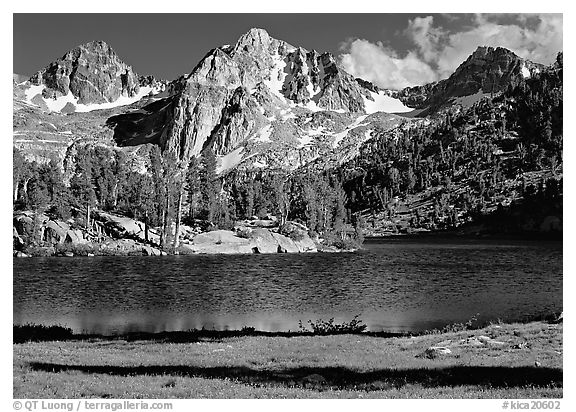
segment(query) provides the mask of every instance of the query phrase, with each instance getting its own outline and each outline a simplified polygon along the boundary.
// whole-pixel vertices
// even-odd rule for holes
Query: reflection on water
[[[103,333],[107,334],[134,331],[188,330],[193,328],[236,329],[251,325],[259,330],[298,330],[298,320],[337,318],[336,321],[347,321],[357,314],[373,330],[420,330],[468,319],[479,312],[481,320],[493,319],[516,320],[530,316],[562,310],[562,242],[466,241],[462,243],[390,240],[368,243],[363,252],[342,254],[212,255],[153,257],[32,258],[14,260],[14,323],[66,324],[77,332]]]

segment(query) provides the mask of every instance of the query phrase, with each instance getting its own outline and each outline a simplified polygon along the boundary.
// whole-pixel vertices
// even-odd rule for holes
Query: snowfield
[[[284,69],[286,67],[286,63],[278,53],[273,57],[274,65],[271,70],[270,75],[270,79],[264,80],[264,84],[272,91],[272,93],[281,99],[282,102],[287,100],[281,92],[283,87],[286,76]]]
[[[371,96],[375,101],[372,101],[364,97],[363,97],[365,108],[367,114],[372,114],[377,112],[394,113],[403,113],[412,111],[413,109],[406,106],[398,99],[393,98],[383,93],[370,92]]]
[[[238,165],[242,160],[242,153],[245,147],[240,147],[223,156],[218,159],[218,165],[216,170],[217,174],[219,174],[226,170],[230,169]]]
[[[370,124],[369,122],[367,123],[360,123],[369,115],[361,115],[351,124],[347,127],[341,132],[334,134],[333,148],[336,148],[340,143],[343,139],[347,137],[349,131],[362,126],[366,126]]]
[[[259,142],[264,142],[269,143],[273,141],[270,138],[271,135],[273,130],[272,131],[272,126],[271,124],[266,126],[261,129],[253,136],[249,139],[251,140]]]
[[[77,98],[70,92],[65,96],[61,96],[56,99],[47,99],[42,96],[42,93],[45,88],[44,85],[33,85],[25,90],[26,101],[30,104],[34,104],[32,101],[38,94],[51,112],[61,112],[67,104],[71,104],[74,108],[76,112],[89,112],[95,110],[109,109],[134,103],[145,97],[151,93],[160,92],[152,87],[141,87],[138,93],[132,97],[122,95],[116,101],[98,104],[79,104]]]

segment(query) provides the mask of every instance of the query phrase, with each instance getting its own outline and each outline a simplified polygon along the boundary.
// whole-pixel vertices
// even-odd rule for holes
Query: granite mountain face
[[[159,91],[163,85],[151,78],[139,78],[132,68],[121,60],[115,52],[105,41],[93,41],[74,48],[32,76],[29,80],[30,86],[25,92],[27,101],[38,106],[47,111],[63,113],[82,112],[119,106],[135,102],[148,94]]]
[[[231,167],[241,158],[250,157],[258,164],[267,164],[274,159],[265,156],[271,151],[282,150],[284,159],[290,159],[285,166],[296,167],[302,163],[321,154],[327,155],[330,150],[338,146],[350,130],[356,129],[367,116],[378,111],[387,112],[412,110],[383,92],[370,90],[341,68],[331,54],[305,50],[271,37],[263,29],[252,29],[240,38],[236,44],[219,47],[209,52],[190,74],[175,81],[171,88],[175,93],[144,107],[140,111],[111,118],[108,123],[115,129],[114,138],[119,145],[130,145],[146,143],[157,143],[165,150],[174,151],[181,159],[196,156],[208,145],[218,154],[223,156],[236,150],[236,157],[222,167]],[[397,125],[396,116],[388,115],[389,125]],[[367,135],[365,130],[360,141]]]
[[[447,80],[397,91],[383,90],[367,81],[356,79],[342,68],[333,55],[304,49],[273,38],[264,29],[251,29],[234,44],[214,48],[188,74],[169,82],[137,75],[105,42],[95,41],[75,48],[34,75],[25,83],[14,80],[15,118],[15,145],[37,153],[39,149],[53,151],[62,159],[70,142],[96,139],[104,144],[135,148],[148,143],[155,144],[185,160],[198,155],[208,146],[219,156],[219,173],[235,168],[278,168],[295,169],[313,161],[328,165],[343,162],[357,155],[362,144],[376,135],[405,123],[412,123],[452,105],[469,106],[483,97],[503,90],[540,69],[540,65],[529,62],[502,48],[479,47]],[[56,135],[59,144],[48,148],[41,142],[54,139],[46,134]]]

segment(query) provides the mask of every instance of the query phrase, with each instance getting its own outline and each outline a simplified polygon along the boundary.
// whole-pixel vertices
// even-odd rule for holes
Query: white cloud
[[[430,65],[420,59],[415,53],[411,51],[403,58],[398,58],[394,52],[384,46],[380,43],[375,44],[363,39],[357,39],[350,42],[346,47],[349,52],[341,55],[341,63],[345,69],[347,71],[355,76],[368,80],[379,86],[392,89],[399,89],[410,86],[431,82],[437,80],[437,75]]]
[[[433,27],[433,16],[428,16],[424,18],[418,17],[409,21],[408,27],[405,31],[405,33],[417,46],[421,56],[425,61],[429,62],[434,61],[436,57],[441,51],[440,46],[442,39],[446,37],[445,31],[440,27]]]
[[[414,49],[408,51],[403,57],[399,57],[395,51],[385,47],[379,42],[375,44],[363,39],[349,41],[345,46],[346,53],[341,55],[341,61],[345,69],[354,75],[369,80],[382,87],[396,89],[412,85],[422,84],[448,77],[478,46],[499,46],[507,48],[524,58],[540,63],[549,64],[555,59],[557,52],[562,50],[563,32],[563,15],[544,14],[540,15],[506,15],[508,23],[499,22],[501,15],[476,15],[471,26],[464,30],[451,33],[442,27],[434,26],[433,16],[418,17],[410,21],[404,33],[415,45]]]

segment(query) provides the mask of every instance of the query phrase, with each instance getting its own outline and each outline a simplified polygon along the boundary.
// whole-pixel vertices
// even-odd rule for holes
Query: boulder
[[[505,343],[500,341],[495,340],[490,337],[483,335],[481,335],[477,337],[479,341],[486,345],[505,345]]]
[[[309,236],[307,227],[299,223],[291,221],[288,221],[282,226],[281,231],[282,234],[290,238],[294,243],[298,249],[298,251],[302,253],[307,252],[317,252],[317,248],[315,243]]]
[[[139,255],[143,254],[143,245],[142,245],[131,239],[121,239],[117,240],[111,240],[104,242],[101,246],[101,251],[111,254],[116,255]]]
[[[194,237],[192,244],[182,243],[180,246],[195,253],[216,254],[248,254],[253,253],[253,246],[248,239],[237,237],[234,232],[223,230],[217,230],[200,234]]]
[[[299,249],[293,240],[283,235],[276,233],[272,233],[273,237],[277,243],[277,251],[280,253],[299,253]]]
[[[211,243],[217,244],[222,243],[248,243],[248,240],[243,238],[238,237],[234,232],[226,230],[217,230],[204,233],[198,235],[193,238],[193,244],[196,245]]]
[[[425,357],[429,359],[435,359],[443,356],[450,355],[452,352],[449,348],[445,347],[437,346],[434,346],[427,348],[423,355]]]
[[[469,337],[459,341],[458,344],[461,346],[468,346],[479,347],[485,345],[476,337]]]
[[[44,233],[44,240],[52,244],[60,244],[65,242],[67,234],[70,228],[68,224],[61,221],[57,221],[51,220],[46,223]]]
[[[136,236],[142,240],[145,240],[145,223],[126,217],[118,216],[102,212],[95,212],[97,219],[103,223],[106,230],[114,237]],[[158,244],[160,243],[160,236],[153,230],[149,229],[148,236],[149,241]]]
[[[14,217],[13,226],[18,234],[24,236],[30,236],[33,224],[33,219],[29,216],[23,214],[18,216]]]
[[[65,241],[66,243],[79,244],[84,244],[88,242],[84,237],[83,231],[79,229],[69,229],[66,234]]]
[[[303,238],[298,240],[294,240],[294,242],[299,251],[299,252],[303,253],[308,252],[317,252],[317,248],[316,245],[308,235],[306,234]]]
[[[270,228],[278,226],[278,222],[275,220],[262,219],[259,219],[255,220],[249,221],[249,224],[253,226],[265,228]]]
[[[24,239],[29,239],[33,238],[38,239],[43,239],[43,233],[44,229],[43,225],[50,219],[48,217],[42,214],[39,215],[32,212],[24,212],[14,217],[13,221],[13,225],[16,229],[19,235]]]
[[[180,240],[182,241],[187,240],[191,240],[197,235],[201,232],[199,228],[195,228],[185,225],[181,224],[180,227]]]
[[[262,228],[257,228],[250,233],[250,241],[253,247],[257,249],[257,253],[277,253],[279,244],[275,237],[273,236],[271,232],[266,229]]]
[[[225,230],[219,230],[200,234],[194,237],[192,243],[182,242],[181,246],[186,249],[194,253],[223,253],[227,254],[238,253],[292,253],[316,251],[316,247],[307,234],[303,234],[298,242],[295,241],[284,235],[272,232],[264,228],[257,228],[253,229],[242,227],[237,230],[244,235],[241,237],[233,232]]]
[[[159,256],[161,255],[160,250],[147,245],[143,245],[145,246],[142,246],[142,252],[144,256]]]
[[[13,247],[14,249],[18,249],[24,246],[24,242],[23,240],[18,233],[19,232],[15,229],[17,228],[13,226]]]
[[[507,343],[495,340],[487,336],[481,335],[479,336],[474,336],[463,339],[457,343],[461,346],[470,346],[477,347],[489,345],[500,346],[504,345]]]

